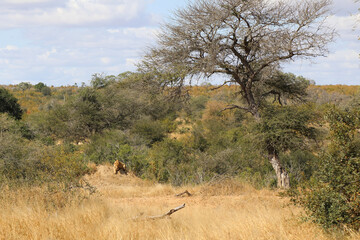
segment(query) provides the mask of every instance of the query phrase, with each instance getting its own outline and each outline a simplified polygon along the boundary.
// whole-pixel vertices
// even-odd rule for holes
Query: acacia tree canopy
[[[271,77],[280,69],[280,65],[296,58],[308,58],[326,55],[327,51],[326,45],[333,40],[335,33],[333,29],[326,26],[324,22],[329,13],[330,0],[281,1],[251,0],[197,0],[189,3],[186,8],[177,10],[172,20],[164,25],[163,29],[158,38],[158,44],[149,50],[140,66],[140,70],[174,73],[189,77],[202,76],[209,77],[215,74],[227,75],[224,85],[231,82],[241,86],[241,94],[247,105],[234,107],[244,109],[258,117],[260,105],[265,96],[271,94],[282,95],[272,87]],[[178,78],[169,78],[169,82],[173,87],[174,83],[184,84],[184,77]]]

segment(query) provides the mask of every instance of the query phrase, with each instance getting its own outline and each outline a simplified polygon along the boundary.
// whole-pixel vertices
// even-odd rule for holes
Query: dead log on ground
[[[192,196],[192,194],[187,190],[183,192],[176,195],[174,196],[179,197],[180,197],[186,194],[189,196]]]

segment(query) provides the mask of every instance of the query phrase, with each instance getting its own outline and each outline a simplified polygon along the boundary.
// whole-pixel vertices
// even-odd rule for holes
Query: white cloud
[[[60,32],[58,28],[28,28],[23,35],[32,45],[24,47],[18,47],[16,51],[10,51],[6,50],[0,51],[0,59],[6,59],[8,64],[5,66],[5,60],[0,60],[0,76],[1,82],[13,83],[17,83],[25,81],[35,84],[39,82],[45,82],[49,85],[62,85],[85,82],[89,81],[93,73],[103,73],[116,75],[125,71],[132,71],[136,69],[135,64],[140,59],[142,52],[145,48],[147,43],[151,41],[150,35],[156,30],[150,28],[142,27],[138,29],[134,28],[119,28],[113,33],[105,28],[78,28],[74,29],[70,28],[62,28]],[[10,49],[16,46],[8,44],[6,48]]]
[[[6,50],[7,51],[13,51],[18,50],[18,47],[13,45],[8,45],[4,48],[0,48],[0,51]]]
[[[340,62],[338,61],[349,63],[354,62],[358,62],[359,60],[359,52],[356,51],[352,49],[340,49],[342,50],[338,50],[333,53],[329,54],[329,55],[327,58],[328,61],[335,62]]]
[[[149,39],[154,40],[154,39],[156,35],[159,31],[159,29],[150,28],[142,27],[140,28],[127,28],[123,30],[123,33],[127,36],[134,36],[138,38],[147,39]]]
[[[26,4],[41,3],[48,2],[52,0],[2,0],[3,5],[4,3],[9,4]]]
[[[109,64],[111,61],[111,59],[107,57],[104,57],[100,58],[101,63],[105,64]]]
[[[138,28],[130,28],[112,29],[107,29],[107,32],[113,34],[122,34],[129,37],[135,37],[145,39],[150,39],[154,40],[154,39],[156,35],[159,31],[159,29],[157,28],[140,27]]]
[[[38,55],[38,58],[42,60],[46,60],[48,59],[50,55],[54,54],[58,51],[54,48],[49,51],[46,51],[44,54]]]
[[[84,82],[88,82],[94,73],[118,74],[124,71],[132,71],[136,69],[135,64],[139,62],[146,46],[154,43],[155,36],[159,30],[156,24],[163,17],[147,11],[147,7],[152,1],[155,5],[160,1],[144,0],[0,0],[0,67],[0,80],[2,84],[17,83],[26,81],[35,84],[41,81],[51,85],[64,85]],[[352,30],[356,18],[345,13],[352,9],[357,11],[352,0],[335,0],[335,5],[343,8],[335,12],[336,16],[329,18],[329,22],[337,28],[340,35],[336,43],[330,45],[330,53],[328,57],[313,59],[317,64],[309,64],[309,61],[297,61],[285,67],[287,71],[313,79],[319,84],[336,83],[360,84],[360,73],[358,53],[360,53],[360,43],[357,32]],[[162,9],[162,14],[168,13],[168,9]],[[168,6],[172,5],[170,0]]]
[[[12,3],[10,7],[9,3],[10,1],[0,3],[0,28],[28,27],[29,26],[81,26],[103,24],[113,24],[120,25],[134,21],[138,18],[140,13],[144,10],[145,0],[133,0],[129,1],[125,0],[105,0],[101,1],[93,0],[67,0],[64,5],[64,1],[29,0],[31,1],[18,0]],[[143,19],[146,20],[150,19],[151,15],[142,14]],[[38,7],[38,3],[47,3],[48,7]],[[25,9],[24,5],[28,6]]]
[[[360,50],[360,46],[356,49],[349,49],[335,48],[327,57],[323,57],[315,59],[313,63],[304,60],[296,61],[290,64],[287,64],[284,68],[286,72],[291,72],[305,77],[316,81],[317,84],[339,84],[360,85],[360,60],[359,56]]]
[[[0,64],[9,64],[9,60],[7,59],[0,59]]]
[[[108,29],[107,32],[112,33],[110,34],[120,33],[120,29]]]
[[[126,61],[126,66],[131,68],[135,68],[136,64],[140,62],[142,60],[138,58],[127,58]]]
[[[354,33],[356,34],[357,29],[356,28],[359,22],[360,18],[360,13],[354,15],[340,16],[334,15],[328,18],[327,20],[327,24],[334,27],[340,36],[340,37],[344,39],[353,38]]]
[[[360,9],[360,4],[355,2],[354,0],[334,0],[333,3],[332,8],[334,13],[337,15],[347,16],[358,12],[359,7]]]

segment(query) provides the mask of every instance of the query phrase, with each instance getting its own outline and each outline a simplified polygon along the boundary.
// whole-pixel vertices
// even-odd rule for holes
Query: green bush
[[[94,135],[90,140],[90,143],[85,146],[85,156],[88,160],[97,164],[108,162],[112,164],[115,160],[119,160],[125,163],[128,169],[135,173],[138,176],[142,176],[145,172],[148,166],[147,156],[148,148],[145,144],[146,141],[136,135],[132,135],[128,132],[124,132],[120,130],[107,130],[102,133]]]
[[[162,141],[166,135],[167,130],[165,126],[159,121],[154,121],[149,118],[143,118],[137,121],[136,121],[131,131],[134,133],[139,135],[148,141],[149,146],[150,146],[156,142]]]
[[[33,171],[37,173],[38,176],[41,181],[52,182],[57,182],[68,183],[75,182],[81,178],[84,174],[88,172],[87,161],[80,152],[68,147],[63,145],[64,146],[60,146],[50,147],[41,152],[40,162],[39,160],[36,167]]]
[[[201,118],[203,110],[206,108],[206,104],[209,99],[209,96],[205,96],[202,95],[198,96],[191,97],[189,104],[188,111],[190,115],[194,118]]]
[[[24,137],[24,131],[23,126],[19,125],[18,122],[10,118],[6,118],[6,115],[0,114],[0,179],[4,182],[15,185],[23,184],[32,185],[37,185],[50,182],[65,183],[75,182],[83,175],[87,172],[86,162],[80,153],[73,145],[51,146],[47,146],[38,141]]]
[[[164,141],[154,144],[149,152],[148,161],[148,167],[144,177],[147,177],[156,180],[160,182],[169,182],[176,186],[188,183],[194,183],[194,174],[196,170],[196,166],[194,164],[194,156],[190,148],[186,147],[185,144],[177,140],[171,139],[165,139]]]
[[[314,191],[307,193],[305,198],[302,201],[308,212],[312,221],[321,225],[327,229],[334,227],[340,227],[344,225],[350,226],[358,228],[359,226],[357,222],[356,222],[359,215],[355,216],[352,216],[353,208],[346,198],[341,192],[337,192],[334,188],[325,185],[317,188]]]
[[[116,160],[124,161],[123,156],[125,151],[120,149],[125,145],[127,145],[127,135],[123,131],[117,130],[109,130],[102,133],[94,135],[90,140],[90,143],[85,146],[85,154],[88,159],[92,162],[98,164],[106,162],[112,163]],[[122,154],[119,153],[122,152]]]
[[[290,176],[290,182],[292,187],[296,187],[300,184],[304,182],[309,181],[313,174],[316,168],[316,165],[319,160],[314,154],[308,151],[299,149],[293,152],[281,154],[280,157],[281,161],[284,163],[284,167],[287,169]]]
[[[330,126],[330,138],[331,142],[326,152],[321,157],[311,185],[304,188],[301,195],[299,194],[293,199],[303,205],[307,210],[311,219],[320,224],[325,228],[341,227],[345,226],[356,230],[360,229],[360,137],[357,130],[360,126],[360,113],[357,109],[349,110],[339,110],[335,108],[330,108],[326,114],[326,118]]]
[[[7,113],[16,119],[21,119],[23,112],[23,111],[20,106],[17,99],[7,90],[4,88],[0,87],[0,113]]]
[[[31,158],[33,154],[37,150],[35,144],[31,144],[27,139],[23,138],[20,130],[17,123],[14,119],[10,118],[5,114],[0,114],[0,177],[4,179],[23,179],[29,177],[32,173],[28,171],[31,167],[32,160]]]
[[[52,92],[50,87],[45,86],[45,88],[44,86],[41,90],[41,93],[45,96],[51,96]]]
[[[16,185],[20,185],[24,184],[29,185],[39,185],[51,183],[64,183],[68,184],[77,182],[88,170],[85,160],[79,152],[69,152],[62,146],[50,147],[46,147],[36,143],[31,143],[26,140],[22,140],[14,136],[5,136],[6,140],[9,144],[3,144],[4,137],[0,139],[0,143],[3,147],[0,153],[0,179],[9,184]]]

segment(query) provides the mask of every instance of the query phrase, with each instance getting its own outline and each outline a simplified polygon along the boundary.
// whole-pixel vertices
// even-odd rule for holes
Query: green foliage
[[[52,134],[59,138],[65,139],[69,141],[81,141],[100,131],[104,128],[104,117],[101,111],[101,104],[98,99],[99,98],[98,94],[94,89],[88,88],[83,88],[79,93],[63,105],[56,105],[48,112],[44,116],[39,118],[44,118],[40,127],[45,135]]]
[[[159,142],[153,145],[149,153],[149,163],[148,170],[145,175],[160,182],[169,182],[174,185],[180,185],[194,182],[195,172],[196,168],[194,166],[193,156],[189,148],[185,146],[182,142],[175,140],[170,139],[166,139],[162,142]]]
[[[167,131],[166,126],[163,125],[162,122],[158,121],[152,121],[151,119],[147,118],[142,118],[134,123],[134,126],[133,126],[131,131],[134,133],[139,135],[148,141],[148,144],[151,145],[155,143],[163,140],[165,136]]]
[[[210,86],[201,86],[188,89],[192,96],[187,103],[173,96],[180,89],[170,87],[163,78],[167,76],[176,81],[182,78],[176,73],[161,75],[157,71],[144,73],[123,73],[116,76],[94,75],[90,87],[51,87],[51,95],[44,97],[40,89],[45,89],[46,85],[40,83],[29,89],[22,90],[15,87],[7,87],[28,110],[23,120],[16,121],[7,114],[0,114],[0,182],[38,185],[49,183],[54,186],[73,185],[88,170],[86,166],[88,161],[98,164],[120,160],[137,176],[175,185],[198,184],[229,176],[243,179],[260,188],[276,186],[277,179],[268,160],[269,151],[275,151],[287,172],[294,187],[306,186],[296,199],[308,209],[312,219],[326,227],[342,224],[357,229],[359,212],[359,151],[360,147],[359,128],[358,100],[358,95],[348,95],[349,100],[340,105],[354,109],[349,111],[333,109],[326,113],[327,123],[318,121],[323,113],[326,105],[294,106],[295,101],[304,98],[308,80],[294,75],[279,72],[267,81],[268,86],[256,86],[263,90],[254,93],[254,97],[263,98],[259,118],[255,118],[239,109],[223,111],[228,106],[234,104],[245,106],[237,94],[242,89],[238,86],[228,86],[212,91]],[[325,141],[316,129],[321,129],[324,134],[330,133],[330,141]],[[276,96],[281,93],[281,102]],[[326,150],[320,154],[320,147]],[[80,140],[84,145],[76,145]]]
[[[354,96],[353,98],[350,102],[349,104],[350,106],[348,107],[353,108],[360,108],[360,87],[358,91]]]
[[[106,76],[105,74],[101,74],[95,73],[97,74],[93,74],[92,77],[90,84],[91,86],[92,87],[96,89],[104,88],[110,84],[114,82],[115,82],[115,76],[111,75],[112,76]]]
[[[157,142],[149,149],[148,162],[147,168],[143,176],[162,182],[169,182],[175,185],[179,185],[193,183],[197,184],[209,181],[220,176],[238,176],[251,182],[258,187],[268,186],[272,184],[271,167],[258,150],[253,140],[254,136],[249,133],[245,127],[233,128],[226,127],[220,128],[214,127],[210,133],[207,128],[197,124],[193,129],[189,138],[171,139],[165,138],[163,141]],[[212,139],[220,136],[220,139]]]
[[[123,150],[121,151],[124,145],[127,145],[127,138],[126,134],[121,131],[111,130],[113,131],[106,131],[101,134],[96,134],[90,139],[90,143],[86,146],[85,150],[85,154],[90,161],[98,164],[102,163],[107,162],[113,163],[115,160],[119,160],[123,162],[128,163],[123,157]]]
[[[191,145],[193,149],[196,149],[202,152],[204,152],[212,145],[209,142],[210,139],[206,136],[205,130],[202,124],[196,124],[192,130],[192,132]]]
[[[321,225],[325,228],[328,229],[335,226],[346,225],[350,224],[354,217],[348,216],[352,209],[351,207],[341,193],[335,191],[330,187],[324,186],[324,187],[317,189],[312,193],[308,195],[303,201],[305,202],[305,206],[311,215],[313,221]]]
[[[34,89],[35,87],[36,91],[41,92],[41,90],[45,87],[47,86],[43,83],[41,82],[37,83],[39,84],[34,85]]]
[[[44,96],[51,96],[51,88],[45,85],[44,83],[40,82],[38,84],[34,85],[34,89],[35,88],[37,92],[41,92],[43,95]]]
[[[44,111],[42,116],[38,116],[33,123],[40,131],[38,131],[40,135],[50,136],[64,139],[68,141],[83,141],[89,138],[95,134],[100,133],[106,129],[118,129],[122,130],[131,129],[139,129],[138,133],[146,138],[152,143],[160,140],[165,136],[164,134],[174,128],[173,124],[165,121],[167,119],[174,119],[174,114],[175,104],[166,100],[160,85],[154,82],[151,76],[133,73],[125,73],[118,76],[102,76],[94,75],[93,87],[83,87],[78,90],[77,94],[74,94],[64,102],[57,103],[48,108],[48,112]],[[142,119],[149,119],[149,123],[141,120]],[[102,77],[105,82],[101,81]],[[133,127],[136,122],[137,126]]]
[[[0,114],[0,146],[1,144],[0,153],[0,177],[14,179],[24,177],[25,174],[22,168],[29,164],[27,160],[29,156],[28,148],[24,147],[27,145],[27,141],[21,137],[21,134],[16,129],[16,122],[5,114]]]
[[[258,129],[260,137],[259,139],[264,148],[270,153],[274,153],[278,154],[281,152],[285,152],[288,150],[293,150],[305,147],[305,138],[311,139],[315,139],[316,132],[314,127],[308,125],[314,116],[313,112],[309,109],[301,107],[291,106],[275,107],[277,106],[267,106],[262,113],[261,121],[258,125]]]
[[[283,161],[279,158],[280,154],[287,154],[299,149],[304,149],[308,148],[310,144],[310,140],[315,139],[316,131],[314,127],[310,125],[310,120],[314,119],[313,113],[312,109],[302,106],[278,106],[270,105],[265,107],[261,113],[261,118],[254,129],[258,136],[256,140],[261,148],[259,150],[266,154],[275,171],[277,182],[277,186],[283,188],[291,188],[289,170],[284,166]]]
[[[319,160],[314,154],[306,150],[301,150],[299,149],[288,153],[284,153],[280,155],[280,160],[284,163],[284,167],[288,170],[290,177],[291,186],[295,188],[300,184],[309,181],[313,174],[316,168],[316,165]]]
[[[17,99],[7,90],[4,88],[0,87],[0,113],[7,113],[14,117],[16,119],[21,119],[23,112],[19,104]]]
[[[45,96],[51,96],[51,88],[46,86],[41,89],[41,93]]]
[[[283,100],[285,104],[289,100],[298,101],[302,101],[307,94],[306,90],[310,84],[310,81],[301,76],[297,76],[291,73],[284,73],[278,70],[272,77],[267,80],[265,84],[265,88],[267,88],[268,93],[264,95],[260,96],[261,97],[269,95],[274,95],[274,100],[282,104]]]
[[[0,177],[1,181],[5,181],[10,184],[25,184],[30,185],[54,182],[69,183],[78,180],[87,170],[86,163],[79,152],[74,150],[74,148],[67,148],[64,146],[47,147],[38,142],[29,140],[23,137],[22,130],[15,121],[1,114],[0,119],[1,126],[0,129]]]
[[[146,107],[148,103],[147,95],[142,93],[138,89],[134,89],[130,88],[123,83],[116,83],[109,86],[98,91],[99,96],[99,100],[101,104],[102,110],[102,115],[106,120],[106,128],[111,128],[126,129],[132,126],[134,120],[139,119],[142,114],[146,111]]]
[[[24,92],[26,90],[31,88],[33,86],[28,82],[22,82],[18,84],[17,87]]]
[[[87,162],[79,151],[74,151],[73,146],[69,149],[65,146],[57,146],[55,147],[48,147],[45,151],[41,151],[41,155],[40,160],[37,164],[36,169],[32,170],[39,176],[37,176],[41,181],[50,182],[55,182],[68,183],[75,182],[86,173],[89,171],[86,164]]]
[[[144,140],[135,135],[130,135],[129,132],[125,132],[118,130],[107,130],[100,134],[97,134],[92,137],[89,144],[85,146],[85,154],[86,158],[95,163],[100,164],[106,162],[112,163],[116,160],[120,160],[126,164],[127,168],[139,176],[142,176],[147,169],[147,163],[146,159],[148,150]]]
[[[211,100],[213,101],[208,101],[202,115],[201,121],[198,121],[192,130],[192,135],[193,147],[203,152],[208,151],[215,154],[217,151],[221,151],[231,146],[233,142],[231,131],[236,131],[235,129],[241,125],[241,121],[235,117],[236,112],[232,111],[222,111],[225,107],[227,103]]]
[[[256,140],[257,135],[251,132],[251,128],[247,126],[242,126],[235,128],[231,128],[218,135],[220,139],[208,139],[207,141],[209,145],[207,150],[201,154],[198,164],[199,168],[203,171],[202,177],[204,181],[208,181],[218,176],[238,176],[243,179],[254,184],[254,186],[260,187],[269,186],[273,183],[273,174],[270,165],[267,160],[262,154]]]
[[[208,102],[209,98],[209,96],[199,95],[201,96],[195,96],[190,99],[189,110],[190,114],[197,118],[201,117],[202,113],[202,112],[206,107],[206,103]]]
[[[346,110],[341,110],[331,107],[326,114],[326,119],[330,126],[330,144],[327,151],[322,155],[318,166],[318,170],[314,176],[314,181],[310,189],[305,189],[303,194],[299,195],[294,199],[301,203],[307,209],[310,216],[313,220],[326,228],[345,226],[351,228],[356,229],[360,228],[360,168],[360,137],[357,130],[360,126],[360,113],[358,109]]]

